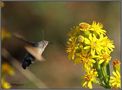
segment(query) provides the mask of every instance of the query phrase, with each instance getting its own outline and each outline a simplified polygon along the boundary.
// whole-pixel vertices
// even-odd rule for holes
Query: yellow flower
[[[2,40],[6,38],[12,37],[11,36],[11,34],[9,32],[2,28],[1,32],[2,32],[1,36],[2,34]]]
[[[90,69],[92,70],[87,71],[84,78],[85,81],[82,85],[82,86],[87,88],[87,87],[91,89],[92,89],[92,83],[97,81],[96,80],[96,79],[98,75],[96,70],[94,69]]]
[[[69,59],[70,59],[74,60],[75,56],[76,48],[76,43],[75,45],[76,39],[73,37],[69,38],[69,41],[67,43],[67,50],[66,51],[68,54]]]
[[[111,59],[111,58],[110,54],[109,54],[105,52],[103,54],[102,52],[99,56],[98,60],[98,64],[102,64],[103,63],[108,64]]]
[[[95,32],[99,35],[101,34],[105,34],[107,32],[103,29],[103,25],[100,23],[96,23],[94,20],[90,28],[90,30],[91,30]]]
[[[3,85],[1,85],[3,89],[7,89],[11,88],[11,85],[6,81],[2,78],[1,83]]]
[[[113,76],[110,77],[110,83],[111,87],[116,88],[121,88],[121,77],[119,72],[117,71],[113,71]]]
[[[80,30],[85,31],[89,30],[89,29],[91,25],[87,24],[89,23],[83,22],[79,24]]]
[[[114,46],[112,41],[110,39],[109,40],[107,36],[103,36],[101,33],[100,38],[100,40],[98,41],[100,41],[102,46],[103,46],[104,51],[110,54],[113,50],[114,47],[115,49],[115,46]]]
[[[5,73],[6,75],[6,73],[10,75],[14,75],[14,70],[13,69],[9,64],[5,63],[3,64],[2,65],[2,73]]]
[[[76,58],[77,57],[74,61],[74,63],[82,63],[84,68],[87,69],[91,69],[89,68],[93,67],[93,65],[96,61],[92,58],[91,54],[87,51],[82,50],[82,52],[76,54]]]
[[[100,53],[102,49],[101,44],[99,41],[99,39],[97,39],[97,38],[94,33],[92,37],[92,33],[91,35],[90,33],[89,38],[85,38],[84,43],[85,41],[86,47],[85,45],[84,49],[89,50],[90,49],[92,57],[93,56],[95,55],[95,51],[98,55]]]
[[[70,37],[68,41],[67,40],[67,45],[66,52],[68,53],[68,57],[69,59],[74,61],[75,57],[76,57],[76,53],[81,53],[79,51],[83,48],[82,44],[79,42],[82,42],[81,38],[82,39],[83,39],[82,35],[80,38],[72,37],[74,36]],[[80,43],[77,43],[78,42]]]

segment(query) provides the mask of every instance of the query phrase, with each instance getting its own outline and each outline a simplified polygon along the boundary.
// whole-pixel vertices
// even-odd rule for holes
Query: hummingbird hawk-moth
[[[25,39],[21,36],[17,34],[14,34],[14,38],[15,37],[25,43],[24,48],[26,49],[27,53],[23,59],[22,64],[22,68],[25,69],[31,65],[35,60],[42,61],[46,60],[42,57],[42,54],[47,46],[48,45],[48,41],[44,40],[43,40],[39,42],[31,42]]]

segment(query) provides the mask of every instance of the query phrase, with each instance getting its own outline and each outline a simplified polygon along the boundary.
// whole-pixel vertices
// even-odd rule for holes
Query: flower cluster
[[[1,80],[2,88],[7,89],[11,88],[11,84],[6,81],[6,77],[7,75],[12,76],[14,75],[14,71],[12,67],[8,64],[7,63],[3,63],[2,66],[2,79]]]
[[[92,88],[92,83],[96,83],[96,81],[98,81],[97,83],[101,84],[100,85],[105,87],[108,88],[110,87],[109,80],[110,80],[110,76],[109,63],[111,59],[111,56],[110,56],[112,52],[115,47],[112,40],[110,40],[106,34],[106,30],[104,29],[102,24],[100,23],[96,23],[94,20],[92,24],[91,24],[84,22],[80,23],[78,26],[74,26],[68,34],[69,38],[67,42],[67,48],[66,53],[67,51],[69,60],[71,60],[76,64],[82,64],[83,67],[85,71],[85,75],[84,80],[85,80],[82,86],[85,87]]]
[[[14,69],[10,66],[12,65],[10,65],[6,62],[7,63],[2,63],[1,72],[2,73],[1,76],[2,74],[1,79],[1,87],[4,89],[8,89],[12,87],[10,83],[6,80],[6,76],[13,76],[14,74]],[[1,35],[2,36],[0,36],[2,40],[4,40],[11,37],[10,31],[9,33],[7,30],[4,29],[6,28],[2,28],[1,33],[0,31]]]

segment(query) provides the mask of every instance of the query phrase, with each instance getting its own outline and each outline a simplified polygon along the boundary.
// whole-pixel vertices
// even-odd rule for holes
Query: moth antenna
[[[27,40],[22,36],[16,33],[15,33],[13,34],[12,35],[12,36],[21,41],[25,42],[25,43],[30,45],[34,45],[34,42],[31,42]]]
[[[42,40],[44,40],[44,30],[42,30]]]

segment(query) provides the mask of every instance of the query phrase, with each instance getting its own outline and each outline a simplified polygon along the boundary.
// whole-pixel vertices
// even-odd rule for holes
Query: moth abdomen
[[[30,54],[28,52],[27,54],[24,58],[22,64],[23,69],[25,69],[31,65],[35,58]]]

